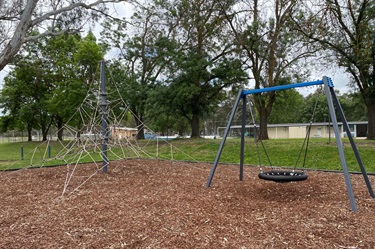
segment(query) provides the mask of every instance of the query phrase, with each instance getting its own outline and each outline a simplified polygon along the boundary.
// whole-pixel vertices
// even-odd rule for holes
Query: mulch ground
[[[219,165],[210,189],[205,186],[212,165],[210,164],[135,159],[113,162],[109,166],[108,174],[98,173],[87,179],[95,170],[93,164],[79,165],[63,195],[68,167],[43,168],[0,173],[0,248],[375,248],[375,199],[371,198],[361,175],[351,175],[358,210],[357,214],[351,211],[344,179],[342,173],[308,172],[309,177],[306,181],[289,183],[276,183],[257,179],[258,167],[245,167],[245,178],[243,182],[238,181],[238,165]],[[373,186],[375,185],[375,176],[369,176]]]

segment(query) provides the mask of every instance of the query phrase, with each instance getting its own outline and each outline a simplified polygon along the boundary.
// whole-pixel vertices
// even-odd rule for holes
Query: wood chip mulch
[[[375,199],[371,198],[362,175],[351,175],[358,210],[357,214],[351,211],[343,173],[308,172],[309,178],[303,182],[277,183],[261,180],[257,176],[259,169],[255,167],[245,167],[245,178],[242,182],[238,180],[238,165],[219,165],[210,188],[205,187],[212,164],[154,160],[134,159],[112,162],[109,166],[108,173],[91,174],[97,170],[93,164],[79,165],[75,171],[63,195],[63,191],[67,175],[67,166],[24,170],[9,172],[0,172],[0,248],[375,248]],[[375,176],[369,176],[371,183],[375,187]]]

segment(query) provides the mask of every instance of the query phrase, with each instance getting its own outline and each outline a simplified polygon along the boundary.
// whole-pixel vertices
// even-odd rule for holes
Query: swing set
[[[300,181],[305,180],[309,177],[304,171],[308,149],[309,142],[312,124],[315,116],[318,101],[318,97],[316,97],[316,101],[314,106],[313,111],[312,117],[309,124],[306,135],[301,148],[297,159],[294,167],[292,171],[284,171],[274,170],[270,158],[264,145],[262,139],[256,139],[256,145],[259,167],[260,165],[260,172],[258,175],[260,179],[272,181],[277,182],[283,182]],[[259,141],[261,144],[264,152],[271,167],[272,171],[263,171],[260,154],[259,145]],[[249,102],[249,106],[251,117],[252,122],[254,126],[254,130],[256,135],[256,138],[260,136],[261,132],[257,128],[252,108],[254,106],[250,100]],[[302,167],[302,171],[295,171],[298,165],[301,158],[302,154],[304,154]],[[323,90],[319,89],[319,96],[322,91]]]
[[[244,158],[244,154],[246,123],[246,115],[247,95],[296,88],[319,85],[323,85],[334,130],[336,143],[338,150],[351,208],[353,212],[357,212],[357,208],[344,151],[335,110],[337,111],[343,124],[343,128],[346,133],[366,184],[371,197],[375,199],[375,195],[352,135],[341,106],[335,93],[332,81],[329,77],[324,76],[322,80],[270,87],[261,89],[245,90],[240,90],[237,96],[220,145],[212,168],[206,184],[206,188],[210,187],[216,169],[230,129],[237,108],[242,98],[242,118],[240,155],[239,180],[243,182]],[[306,180],[309,176],[303,171],[305,164],[309,141],[311,128],[315,113],[317,103],[316,101],[313,112],[302,147],[298,156],[295,166],[292,170],[277,170],[273,168],[268,155],[261,140],[257,140],[256,147],[257,145],[258,158],[260,166],[260,172],[258,175],[259,179],[277,182],[284,182],[301,181]],[[258,142],[260,142],[263,148],[269,162],[273,170],[267,171],[263,171],[260,161]],[[258,133],[252,109],[251,102],[249,102],[252,121],[256,135]],[[304,152],[303,164],[302,171],[296,169],[303,152]]]

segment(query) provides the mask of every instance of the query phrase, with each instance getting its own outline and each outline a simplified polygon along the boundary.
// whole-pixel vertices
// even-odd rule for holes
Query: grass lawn
[[[66,163],[101,161],[100,147],[89,147],[90,153],[82,153],[82,149],[78,148],[69,152],[67,151],[69,140],[63,143],[55,142],[44,143],[36,142],[0,143],[0,169],[20,168],[31,166],[65,165]],[[147,158],[151,157],[155,158],[207,162],[213,162],[220,144],[221,140],[217,139],[177,139],[166,142],[164,141],[141,141],[131,146],[122,145],[121,147],[111,148],[107,153],[110,160],[125,158],[143,157]],[[250,165],[254,165],[271,166],[269,165],[278,166],[295,167],[296,162],[304,139],[272,139],[263,142],[270,159],[269,162],[261,144],[258,144],[259,152],[259,157],[257,146],[253,139],[247,138],[245,148],[245,164]],[[333,138],[329,144],[328,139],[315,138],[311,138],[305,164],[305,168],[314,169],[337,170],[341,170],[341,163],[336,144]],[[375,141],[363,140],[356,140],[356,143],[367,172],[375,173]],[[234,139],[227,139],[222,155],[219,162],[224,163],[239,163],[240,144],[240,140],[236,138]],[[360,170],[348,140],[344,138],[343,143],[348,166],[350,171],[360,171]],[[302,155],[297,167],[301,169],[304,156]],[[23,161],[21,158],[23,152]]]
[[[329,143],[328,139],[315,138],[311,138],[310,141],[305,164],[305,168],[314,169],[337,170],[341,170],[341,163],[337,147],[334,139]],[[272,140],[263,141],[264,146],[270,159],[271,165],[278,166],[295,167],[298,156],[302,147],[303,139],[274,139]],[[221,140],[202,140],[193,141],[187,141],[179,140],[174,142],[175,147],[185,147],[194,158],[199,161],[210,162],[214,161]],[[258,143],[260,162],[259,164],[257,144],[252,139],[247,139],[245,146],[245,164],[254,165],[271,166],[261,145]],[[375,141],[361,140],[356,140],[356,144],[364,164],[367,171],[375,173]],[[219,162],[232,163],[239,163],[240,143],[240,139],[227,139]],[[343,144],[347,162],[350,171],[360,171],[357,161],[351,147],[348,139],[343,139]],[[297,167],[302,167],[303,161],[303,154],[302,156]],[[185,160],[183,157],[178,158],[175,155],[175,159]],[[185,146],[189,143],[189,146]]]

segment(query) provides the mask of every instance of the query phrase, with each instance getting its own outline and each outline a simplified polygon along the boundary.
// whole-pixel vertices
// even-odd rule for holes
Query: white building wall
[[[300,126],[296,127],[289,127],[289,138],[305,138],[306,134],[306,126]]]

